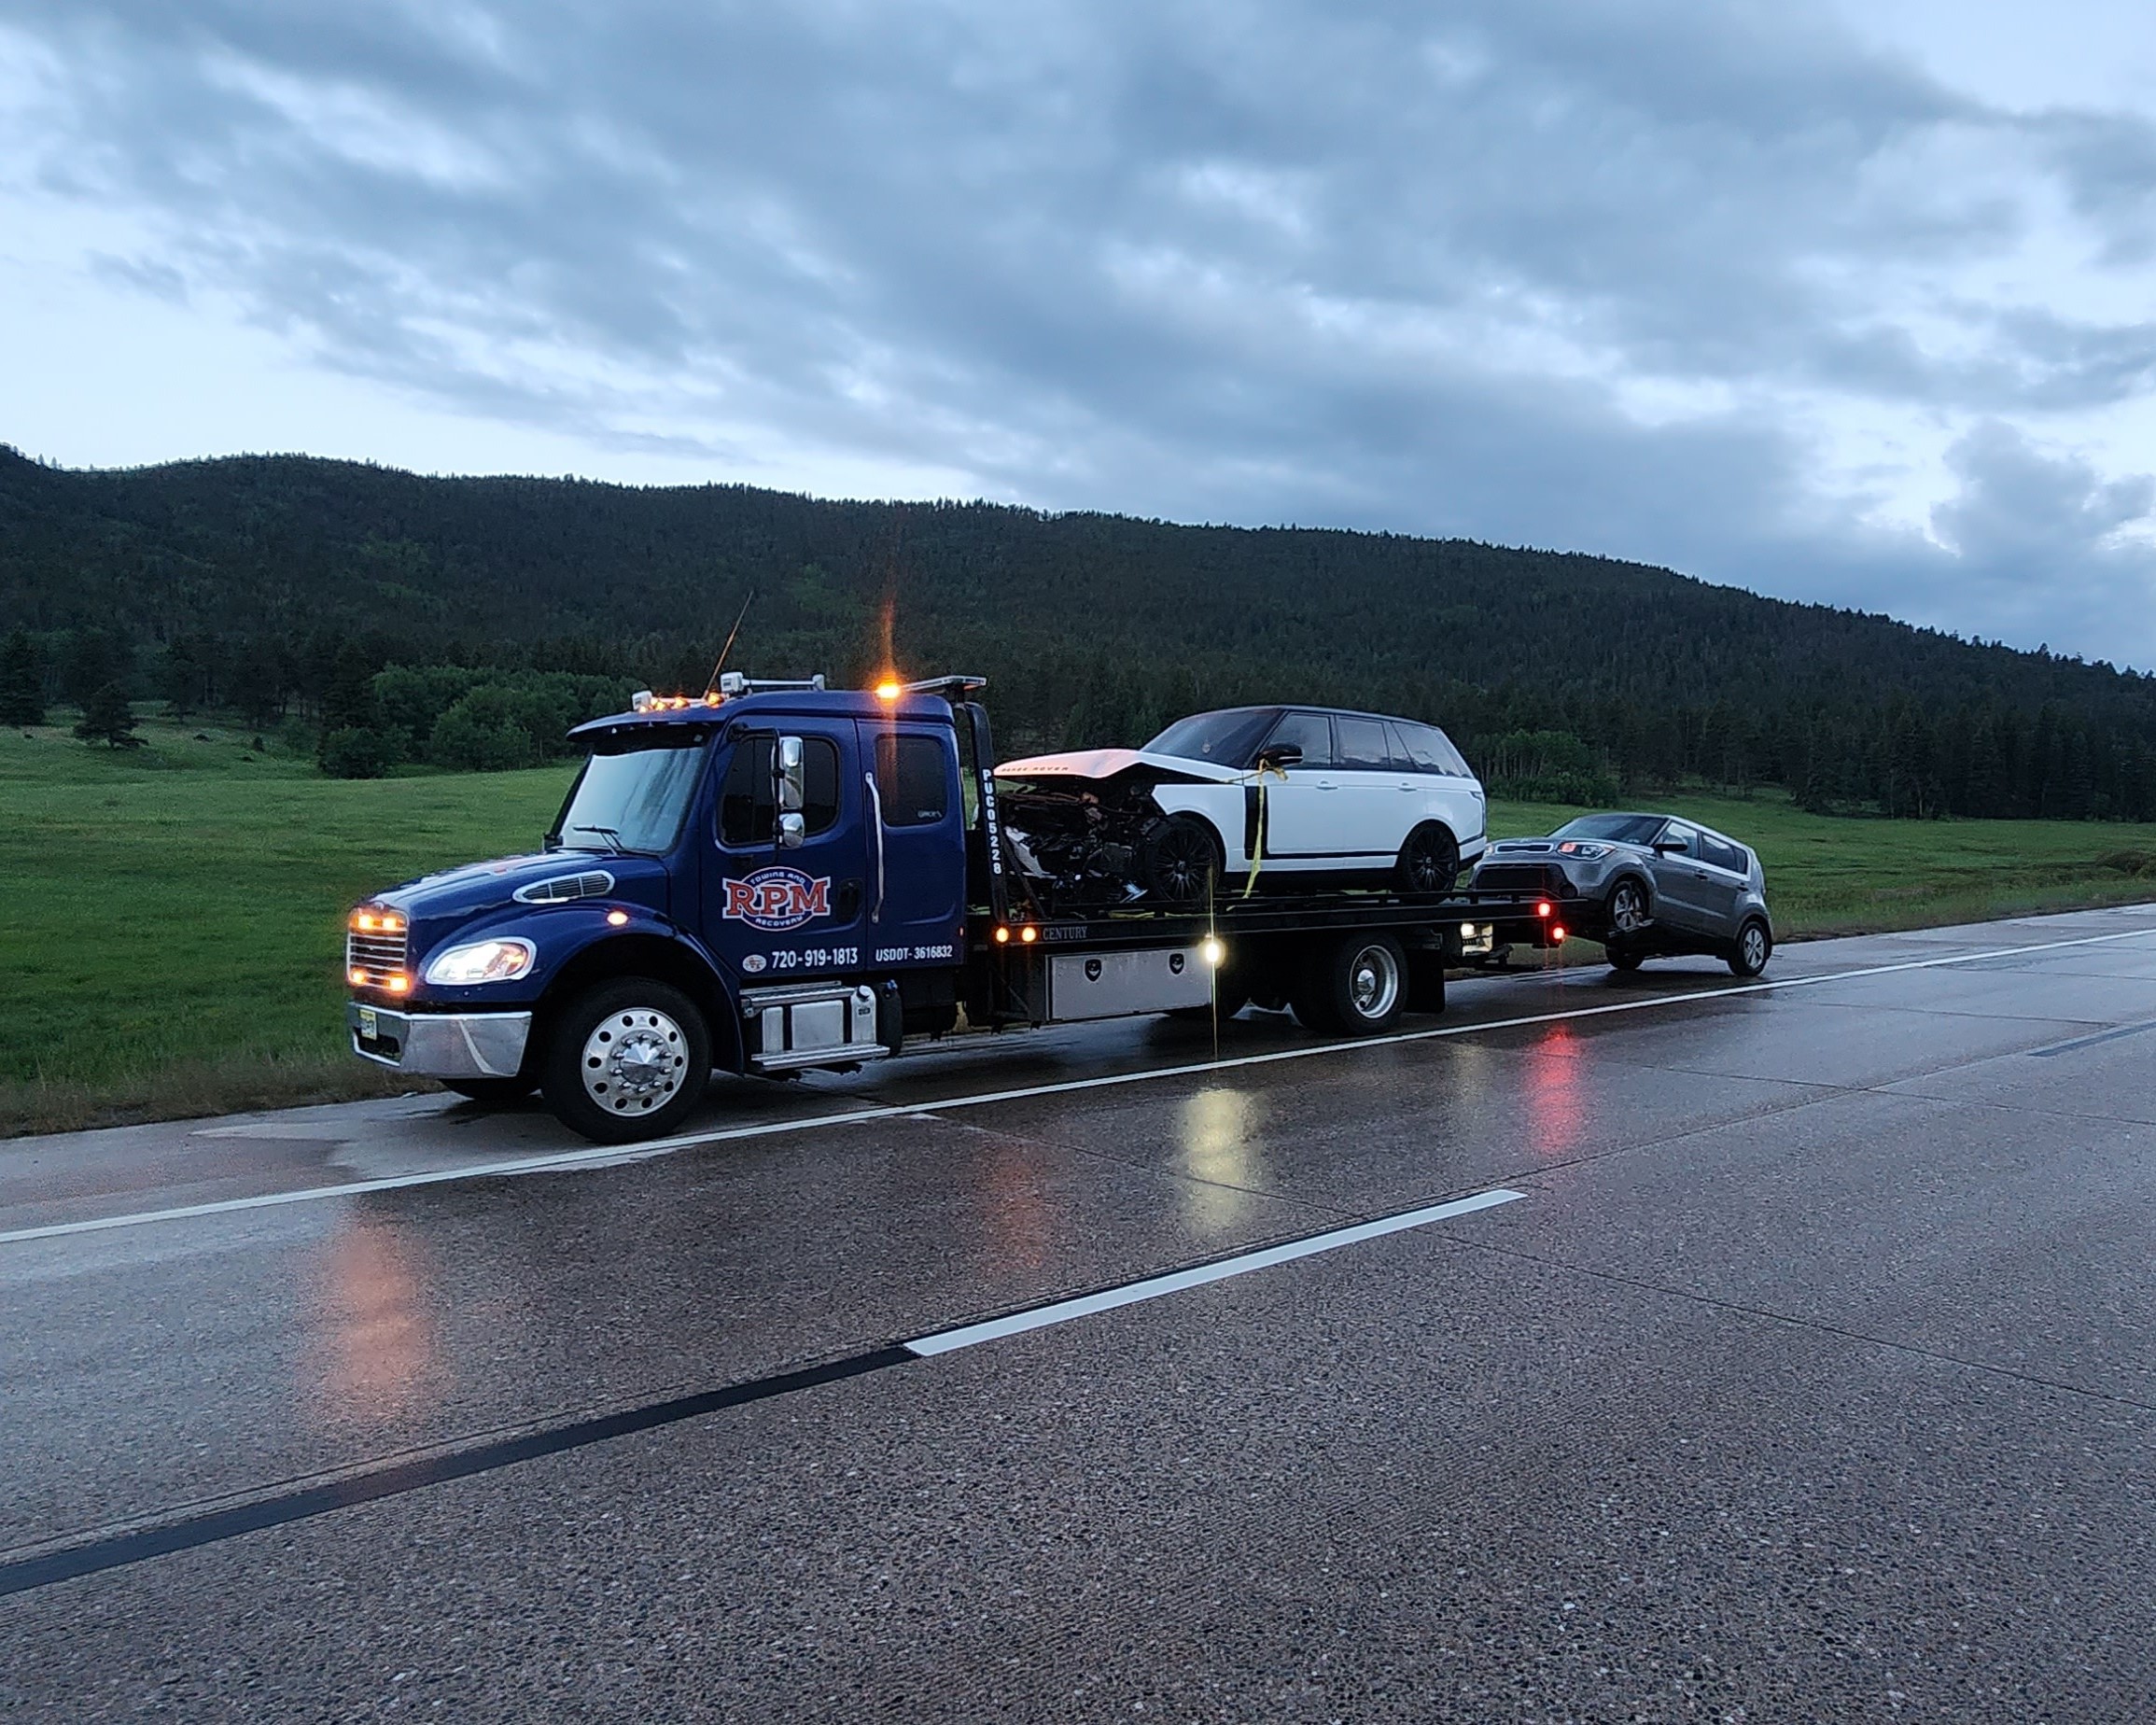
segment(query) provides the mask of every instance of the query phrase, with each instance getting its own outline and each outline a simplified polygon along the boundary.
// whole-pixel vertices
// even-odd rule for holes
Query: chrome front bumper
[[[520,1071],[532,1023],[531,1012],[469,1014],[413,1014],[348,1003],[347,1020],[354,1052],[365,1059],[413,1075],[450,1079],[512,1077]]]

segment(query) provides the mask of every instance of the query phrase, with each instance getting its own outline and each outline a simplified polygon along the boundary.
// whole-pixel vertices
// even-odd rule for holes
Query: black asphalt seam
[[[2025,1051],[2032,1058],[2049,1058],[2155,1030],[2156,1019],[2146,1022],[2110,1030],[2044,1047]]]
[[[395,1496],[525,1462],[697,1418],[709,1413],[916,1362],[918,1357],[895,1343],[821,1364],[522,1434],[445,1455],[427,1457],[147,1528],[97,1539],[0,1566],[0,1596],[21,1592]]]

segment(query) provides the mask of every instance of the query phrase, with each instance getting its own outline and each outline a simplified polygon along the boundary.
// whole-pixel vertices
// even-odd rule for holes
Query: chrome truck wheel
[[[567,1126],[597,1142],[615,1143],[665,1134],[679,1122],[702,1096],[711,1069],[708,1030],[694,1004],[676,989],[649,979],[624,979],[603,984],[571,1003],[557,1018],[550,1044],[543,1090],[548,1103]]]
[[[1388,1029],[1397,1020],[1403,1004],[1406,961],[1403,949],[1391,935],[1351,935],[1318,944],[1309,953],[1294,1003],[1296,1016],[1308,1029],[1333,1034],[1370,1034]]]

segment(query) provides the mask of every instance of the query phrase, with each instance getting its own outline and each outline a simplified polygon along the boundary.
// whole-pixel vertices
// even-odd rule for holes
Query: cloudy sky
[[[1659,0],[1384,4],[1379,0],[790,0],[781,6],[641,0],[0,0],[0,440],[68,465],[115,465],[243,450],[305,450],[430,470],[571,472],[655,484],[735,479],[836,496],[971,496],[1183,519],[1383,528],[1611,553],[1779,595],[1878,609],[1962,633],[2156,668],[2156,31],[2131,0],[1819,0],[1813,7]]]

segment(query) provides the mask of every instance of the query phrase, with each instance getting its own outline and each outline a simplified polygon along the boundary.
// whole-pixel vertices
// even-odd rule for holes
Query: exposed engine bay
[[[1159,905],[1192,905],[1203,903],[1225,861],[1210,826],[1189,815],[1163,812],[1152,792],[1169,776],[1138,770],[1098,780],[1072,776],[1003,779],[999,788],[999,807],[1003,834],[1019,869],[1043,886],[1053,903],[1074,909],[1101,909],[1141,901]]]

